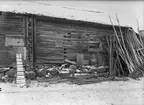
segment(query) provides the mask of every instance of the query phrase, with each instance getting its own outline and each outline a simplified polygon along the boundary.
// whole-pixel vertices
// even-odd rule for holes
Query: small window
[[[102,43],[99,41],[89,41],[88,44],[88,52],[95,52],[103,50],[102,49]]]
[[[14,37],[6,36],[5,41],[5,46],[24,46],[24,42],[23,38]]]
[[[98,49],[99,49],[100,45],[100,43],[92,43],[94,44],[90,44],[89,47],[89,48]]]

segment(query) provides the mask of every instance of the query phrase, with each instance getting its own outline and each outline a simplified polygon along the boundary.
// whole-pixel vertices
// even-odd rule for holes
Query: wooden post
[[[26,24],[25,22],[26,26],[25,29],[26,33],[25,31],[26,35],[26,38],[27,42],[26,40],[27,44],[26,42],[27,46],[26,44],[27,48],[27,60],[28,64],[30,67],[30,69],[34,69],[35,67],[35,50],[34,52],[35,48],[35,27],[34,29],[35,25],[34,16],[33,15],[30,15],[26,16],[26,20],[25,18]]]
[[[34,15],[33,18],[33,67],[35,70],[36,62],[36,52],[35,54],[36,48],[36,19]]]
[[[83,60],[84,58],[83,54],[78,53],[77,56],[77,66],[82,66],[83,64]]]
[[[109,73],[111,77],[113,74],[113,52],[112,51],[113,47],[112,42],[113,44],[112,40],[113,42],[112,38],[114,37],[110,37],[110,41],[109,52]]]

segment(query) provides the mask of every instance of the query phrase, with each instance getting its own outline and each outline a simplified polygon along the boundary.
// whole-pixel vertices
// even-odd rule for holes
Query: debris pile
[[[34,71],[27,69],[26,68],[25,75],[26,79],[29,80],[38,80],[40,82],[49,82],[53,81],[53,83],[59,82],[64,81],[62,82],[69,80],[72,82],[74,82],[74,80],[79,80],[89,79],[89,80],[93,78],[97,79],[98,77],[102,77],[107,78],[108,76],[108,66],[103,66],[97,67],[92,65],[88,65],[78,66],[72,61],[68,60],[68,63],[66,60],[65,64],[59,65],[51,65],[53,64],[44,65],[36,67]],[[0,80],[3,82],[15,82],[16,78],[16,68],[11,67],[9,68],[1,68],[0,71]]]
[[[8,67],[4,68],[0,68],[0,81],[5,82],[10,82],[11,83],[15,81],[16,79],[16,68],[12,67]]]
[[[106,66],[102,66],[98,67],[92,65],[88,65],[78,66],[74,64],[66,63],[59,66],[60,65],[48,65],[40,66],[36,68],[36,77],[38,81],[43,82],[49,82],[53,81],[54,83],[59,82],[64,82],[68,81],[76,83],[76,81],[78,82],[79,80],[79,82],[84,80],[89,79],[90,82],[90,79],[93,79],[93,81],[100,77],[107,78],[108,76],[108,68],[110,67]]]

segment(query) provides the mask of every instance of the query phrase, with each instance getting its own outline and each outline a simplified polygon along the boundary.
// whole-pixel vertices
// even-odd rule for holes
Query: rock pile
[[[108,75],[108,70],[107,68],[109,67],[100,66],[102,67],[89,66],[91,65],[84,66],[78,67],[80,66],[76,66],[76,64],[64,63],[66,64],[58,65],[51,65],[53,64],[39,66],[34,69],[36,70],[31,70],[27,68],[26,68],[25,72],[25,76],[27,80],[42,80],[56,78],[66,79],[67,78],[79,78],[84,77],[88,78],[92,76],[93,77],[101,76],[105,76]],[[0,80],[3,82],[15,82],[16,78],[16,68],[14,67],[10,67],[6,68],[0,68]]]

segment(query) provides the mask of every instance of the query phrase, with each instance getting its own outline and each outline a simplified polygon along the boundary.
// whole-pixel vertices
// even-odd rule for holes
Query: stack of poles
[[[110,16],[109,17],[110,21],[114,31],[114,36],[113,34],[110,38],[110,41],[107,40],[107,41],[109,48],[109,59],[110,63],[109,64],[110,68],[109,72],[110,76],[116,77],[115,76],[117,71],[118,76],[125,75],[125,72],[122,65],[122,60],[126,65],[129,73],[131,73],[136,70],[143,65],[144,60],[144,56],[140,56],[143,55],[144,55],[144,54],[140,49],[139,53],[137,50],[141,48],[141,47],[144,48],[143,45],[142,39],[139,40],[133,30],[128,30],[126,36],[124,40],[124,36],[122,32],[117,14],[116,13],[117,24],[118,22],[118,27],[120,34],[119,36],[118,33],[114,25]],[[115,58],[114,56],[115,53]]]

